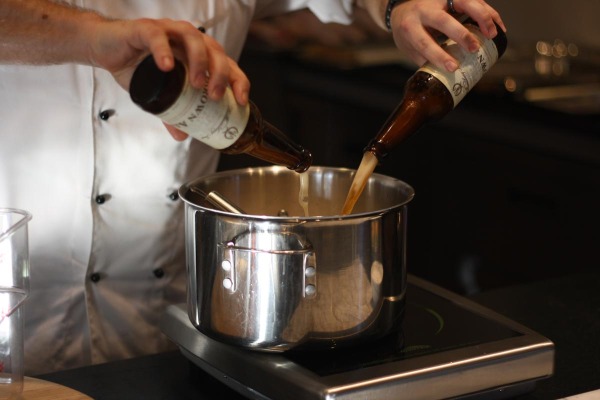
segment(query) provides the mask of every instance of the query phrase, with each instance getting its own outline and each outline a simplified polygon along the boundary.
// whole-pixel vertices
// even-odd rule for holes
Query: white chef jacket
[[[183,223],[183,203],[175,194],[181,184],[215,170],[219,153],[192,138],[182,142],[173,140],[159,120],[137,108],[106,71],[81,65],[54,66],[0,66],[0,206],[25,209],[33,214],[29,227],[31,291],[24,307],[25,329],[25,366],[27,374],[36,374],[168,350],[172,345],[156,325],[167,304],[185,301],[186,284]],[[207,27],[207,32],[221,43],[230,57],[236,59],[240,55],[251,18],[309,6],[322,21],[349,22],[352,0],[154,0],[80,0],[70,2],[118,18],[147,17],[180,19]]]

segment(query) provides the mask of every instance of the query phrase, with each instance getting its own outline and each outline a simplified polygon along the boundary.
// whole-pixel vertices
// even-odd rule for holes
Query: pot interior
[[[195,206],[216,210],[215,206],[206,201],[202,193],[206,194],[215,191],[223,198],[241,210],[243,214],[273,218],[340,218],[342,208],[356,171],[351,169],[314,166],[304,173],[300,174],[283,167],[272,166],[224,171],[199,178],[181,187],[179,194],[183,200]],[[407,204],[414,196],[413,188],[400,180],[388,176],[373,174],[369,179],[365,188],[351,215],[378,213]]]

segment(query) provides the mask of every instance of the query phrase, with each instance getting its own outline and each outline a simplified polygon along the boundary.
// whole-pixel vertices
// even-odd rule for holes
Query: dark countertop
[[[526,399],[554,399],[600,389],[600,273],[583,273],[544,281],[537,283],[514,286],[482,293],[472,297],[476,301],[497,312],[525,325],[552,340],[555,344],[555,373],[553,377],[540,382],[534,392],[521,398]]]
[[[518,398],[522,400],[558,398],[600,389],[600,290],[600,273],[586,273],[561,278],[497,289],[475,295],[472,299],[540,333],[553,341],[556,347],[555,374],[550,378],[539,382],[534,391]],[[193,365],[177,351],[52,373],[40,376],[39,378],[65,385],[99,400],[138,399],[152,400],[177,399],[244,399],[240,395]]]

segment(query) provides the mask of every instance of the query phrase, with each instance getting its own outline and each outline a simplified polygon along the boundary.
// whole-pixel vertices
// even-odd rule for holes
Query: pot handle
[[[317,288],[317,272],[316,255],[311,244],[302,239],[298,234],[287,232],[271,232],[249,231],[239,235],[230,241],[218,244],[220,260],[220,266],[223,273],[223,288],[233,293],[237,288],[237,278],[243,265],[244,270],[250,271],[259,264],[263,267],[265,263],[275,267],[283,266],[288,273],[300,270],[302,274],[303,294],[304,298],[311,298],[316,296]]]

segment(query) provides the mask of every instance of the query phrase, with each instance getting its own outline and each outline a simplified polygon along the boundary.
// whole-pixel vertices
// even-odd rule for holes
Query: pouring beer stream
[[[358,169],[355,175],[346,199],[341,214],[343,215],[347,215],[351,213],[354,208],[368,181],[378,163],[378,160],[375,154],[371,152],[365,152]]]

